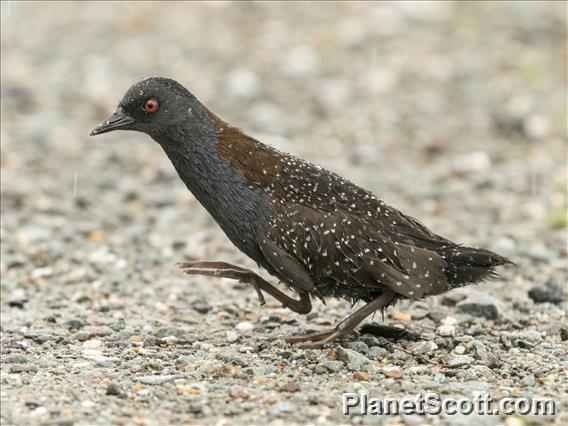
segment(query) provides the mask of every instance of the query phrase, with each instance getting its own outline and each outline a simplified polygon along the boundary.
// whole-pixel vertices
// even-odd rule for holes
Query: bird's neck
[[[200,125],[190,125],[164,137],[155,138],[165,151],[185,185],[208,211],[235,245],[253,259],[259,255],[255,239],[259,226],[265,222],[270,211],[270,203],[266,193],[259,188],[249,184],[242,170],[235,168],[230,160],[219,153],[219,146],[224,143],[219,136],[223,131],[224,122],[207,121]]]

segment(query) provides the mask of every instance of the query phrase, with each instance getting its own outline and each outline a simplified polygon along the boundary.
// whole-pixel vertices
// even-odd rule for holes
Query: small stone
[[[234,376],[236,371],[234,366],[233,366],[229,364],[225,364],[219,368],[215,371],[215,375],[219,377],[232,377]]]
[[[226,338],[229,343],[234,343],[238,341],[241,337],[240,333],[233,331],[227,331],[226,334]]]
[[[396,321],[407,322],[411,321],[411,315],[407,313],[403,313],[399,312],[392,315],[392,319]]]
[[[120,387],[117,383],[109,383],[106,388],[106,394],[109,395],[118,396],[122,395],[122,391]]]
[[[343,361],[347,364],[347,368],[351,371],[356,371],[361,370],[363,366],[367,365],[370,361],[367,357],[351,349],[347,349],[340,346],[335,349],[336,353],[336,360]]]
[[[441,322],[440,321],[447,317],[447,311],[439,309],[433,309],[428,312],[428,315],[433,321],[437,322]]]
[[[9,371],[12,373],[37,372],[39,370],[38,369],[35,365],[31,364],[11,364]]]
[[[364,354],[368,352],[369,348],[367,344],[361,341],[356,341],[354,342],[350,342],[348,345],[349,349]]]
[[[501,237],[496,239],[492,245],[491,244],[491,249],[497,253],[501,254],[502,256],[509,257],[514,256],[517,249],[517,244],[515,240],[511,238],[507,237]]]
[[[562,287],[551,280],[542,285],[536,285],[532,287],[528,292],[529,297],[536,303],[547,303],[560,304],[562,301]]]
[[[280,390],[284,392],[288,392],[292,393],[300,391],[301,387],[300,386],[297,382],[291,381],[283,385],[280,389]]]
[[[448,358],[447,364],[449,368],[454,368],[467,366],[471,364],[475,361],[472,357],[465,355],[453,355]]]
[[[466,350],[465,346],[461,345],[459,345],[454,348],[454,353],[459,355],[463,355],[466,351]]]
[[[84,321],[83,321],[79,319],[72,319],[65,322],[65,326],[70,330],[78,330],[84,327],[85,325]],[[83,339],[86,340],[88,339]]]
[[[93,338],[94,337],[102,337],[112,335],[113,331],[110,327],[106,326],[87,326],[75,333],[74,337],[80,341],[85,341]]]
[[[437,328],[437,332],[440,336],[449,337],[455,336],[456,332],[456,327],[452,325],[442,325]]]
[[[246,321],[243,321],[236,324],[235,329],[240,332],[243,333],[247,333],[253,330],[254,329],[254,325],[250,322]]]
[[[421,354],[427,355],[432,353],[438,349],[438,346],[435,342],[431,341],[422,341],[416,343],[411,347],[413,351],[418,353]]]
[[[424,365],[420,365],[416,366],[412,366],[405,369],[405,373],[409,374],[410,375],[423,375],[428,374],[431,372],[429,367],[428,367]]]
[[[103,346],[103,342],[99,340],[95,339],[90,339],[92,340],[88,340],[83,343],[83,347],[86,349],[97,349],[102,347]]]
[[[527,330],[525,331],[517,334],[516,337],[532,342],[540,342],[542,339],[542,335],[539,331],[535,330]]]
[[[30,358],[22,354],[11,354],[9,355],[3,356],[1,359],[2,363],[9,364],[26,364],[30,363]]]
[[[270,406],[269,412],[272,414],[277,415],[285,413],[293,413],[297,412],[297,405],[289,401],[281,401],[274,404],[271,408]]]
[[[28,302],[28,299],[24,298],[20,299],[15,299],[8,301],[8,306],[10,307],[14,307],[20,309],[24,309],[25,304]]]
[[[202,314],[206,314],[211,310],[211,306],[205,301],[201,300],[196,300],[190,303],[191,308],[197,312]]]
[[[270,378],[268,376],[264,375],[259,375],[254,377],[254,381],[258,384],[264,384],[269,382],[270,380]]]
[[[378,346],[372,346],[368,351],[366,355],[369,359],[376,360],[380,360],[386,357],[390,354],[389,351],[382,347]]]
[[[343,365],[345,365],[340,361],[327,361],[323,363],[322,362],[322,366],[331,372],[337,372],[343,369]]]
[[[441,304],[447,306],[454,306],[458,303],[467,298],[467,294],[464,294],[466,293],[455,290],[454,291],[450,291],[450,292],[443,295],[441,300]]]
[[[470,315],[474,317],[483,317],[490,320],[500,319],[505,317],[505,310],[501,302],[492,296],[477,292],[472,292],[465,300],[457,304],[456,309],[456,313]]]
[[[536,380],[534,376],[530,375],[526,375],[521,381],[521,385],[526,387],[533,386],[536,384]]]
[[[248,392],[243,388],[239,386],[232,386],[229,390],[229,396],[236,399],[245,399],[243,400],[249,399],[250,396]]]
[[[170,382],[182,377],[178,375],[152,375],[150,376],[143,376],[135,377],[134,380],[140,383],[150,385],[158,385]]]
[[[383,371],[383,373],[386,377],[390,378],[397,379],[402,377],[402,370],[397,366],[394,366],[390,367],[385,367]]]
[[[353,375],[353,377],[355,380],[366,381],[369,379],[369,376],[367,372],[361,371],[356,371]]]
[[[442,325],[451,326],[453,326],[457,324],[457,320],[456,318],[451,316],[447,316],[441,321]]]
[[[532,349],[536,346],[534,343],[519,339],[515,341],[515,345],[520,348],[523,349],[531,350]]]

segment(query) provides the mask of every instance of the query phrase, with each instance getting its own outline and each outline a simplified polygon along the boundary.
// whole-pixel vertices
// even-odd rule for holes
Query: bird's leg
[[[258,296],[261,305],[265,305],[265,300],[260,288],[255,280],[249,281],[244,280],[237,275],[251,271],[239,266],[220,261],[188,261],[184,262],[181,262],[177,264],[183,271],[186,274],[214,276],[236,279],[240,282],[247,282],[253,286]]]
[[[305,342],[298,346],[305,348],[317,348],[323,345],[334,341],[352,332],[364,319],[377,310],[385,307],[389,305],[395,297],[395,293],[389,290],[385,290],[379,297],[370,302],[354,313],[336,325],[336,327],[330,330],[321,331],[315,332],[300,336],[292,336],[284,339],[290,343],[298,343]]]
[[[287,295],[272,285],[267,281],[251,270],[230,264],[225,262],[209,261],[190,261],[177,264],[182,268],[182,270],[185,274],[194,275],[202,275],[234,279],[252,285],[256,291],[260,301],[261,305],[266,304],[262,292],[263,290],[281,302],[283,306],[301,314],[308,314],[311,310],[311,302],[308,293],[300,293],[300,299],[296,300]]]

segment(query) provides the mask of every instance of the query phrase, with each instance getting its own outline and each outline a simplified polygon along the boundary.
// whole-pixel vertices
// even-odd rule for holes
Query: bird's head
[[[133,130],[143,132],[153,136],[168,133],[180,126],[196,124],[203,119],[203,107],[191,93],[175,80],[159,77],[153,77],[142,80],[130,87],[125,94],[114,112],[91,132],[92,136],[116,130]]]

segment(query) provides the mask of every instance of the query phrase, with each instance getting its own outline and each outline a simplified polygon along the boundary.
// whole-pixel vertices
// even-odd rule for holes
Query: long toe
[[[298,345],[299,348],[308,349],[315,349],[320,348],[326,344],[331,343],[341,338],[346,336],[346,333],[338,330],[333,330],[333,331],[324,336],[319,339],[309,339],[312,341],[305,342]]]
[[[320,340],[326,337],[335,332],[335,328],[330,330],[316,331],[304,334],[305,335],[288,336],[283,339],[288,343],[299,343],[304,342],[315,341]]]

